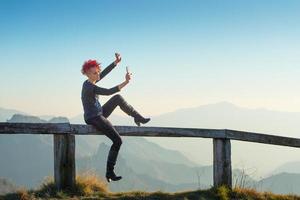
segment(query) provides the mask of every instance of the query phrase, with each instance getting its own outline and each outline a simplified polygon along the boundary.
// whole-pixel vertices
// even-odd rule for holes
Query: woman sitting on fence
[[[81,70],[82,74],[87,76],[89,78],[84,81],[82,88],[81,96],[84,113],[84,119],[86,123],[92,125],[112,140],[113,144],[112,144],[107,157],[106,176],[107,181],[110,182],[111,180],[116,181],[121,179],[121,176],[117,176],[114,172],[114,167],[116,163],[119,150],[122,143],[122,140],[119,134],[107,118],[117,106],[127,114],[133,117],[136,124],[140,127],[140,123],[147,123],[151,118],[145,118],[138,113],[120,94],[113,95],[102,107],[98,100],[99,99],[98,95],[111,95],[118,92],[125,86],[129,83],[132,74],[127,71],[124,82],[109,89],[100,87],[94,84],[103,78],[121,61],[121,57],[117,52],[115,55],[116,58],[114,62],[112,63],[102,71],[101,68],[101,64],[94,60],[89,60],[84,63]]]

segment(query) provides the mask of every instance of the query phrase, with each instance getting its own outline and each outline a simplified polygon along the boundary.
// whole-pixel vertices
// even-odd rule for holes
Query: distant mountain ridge
[[[11,122],[28,123],[70,123],[68,119],[69,118],[63,117],[54,117],[48,120],[40,119],[40,118],[36,116],[26,115],[19,114],[15,114],[10,118],[12,119],[8,119],[7,122]]]
[[[291,194],[289,193],[296,194],[300,194],[300,174],[298,173],[289,173],[283,172],[263,179],[259,181],[257,185],[261,185],[260,189],[263,191],[271,191],[275,193],[282,194]]]
[[[27,113],[13,109],[9,109],[3,108],[0,107],[0,122],[5,122],[15,114],[20,114],[27,115]]]
[[[265,109],[249,109],[240,107],[229,103],[223,102],[224,103],[206,105],[193,108],[180,109],[176,111],[156,116],[152,119],[148,126],[158,126],[214,128],[224,128],[253,131],[265,133],[288,133],[284,136],[291,136],[298,137],[298,123],[300,119],[300,113],[296,112],[291,112],[273,111]],[[125,157],[127,162],[126,166],[132,170],[132,174],[138,174],[148,180],[147,184],[161,181],[156,184],[165,184],[166,188],[173,188],[178,186],[167,185],[170,184],[157,179],[148,181],[153,178],[148,177],[144,174],[148,166],[153,171],[152,175],[159,176],[163,171],[163,167],[157,167],[162,170],[159,174],[155,167],[159,166],[156,161],[146,160],[139,162],[134,170],[130,164],[134,164],[134,160],[138,161],[139,157],[134,158],[134,152],[127,152],[126,148],[122,148],[120,158]],[[298,185],[297,179],[289,178],[293,171],[293,167],[285,166],[284,167],[276,169],[268,177],[252,184],[261,184],[261,188],[266,189],[271,188],[270,190],[278,191],[274,185],[280,184],[285,185]],[[111,142],[104,137],[95,136],[97,137],[83,136],[84,140],[79,139],[79,135],[77,141],[85,141],[86,146],[79,152],[75,154],[78,155],[82,152],[87,152],[80,155],[80,159],[90,158],[94,156],[94,149],[98,147],[103,141],[106,143]],[[196,146],[190,146],[197,154],[200,158],[212,153],[208,151],[203,151],[203,149],[211,149],[211,143],[207,146],[199,140]],[[255,151],[247,151],[247,157],[258,163],[265,161],[265,158],[258,159],[256,151],[260,152],[267,147],[261,146],[256,146]],[[244,142],[241,144],[235,144],[233,141],[233,156],[238,156],[244,157],[244,152],[240,151],[234,152],[234,149],[242,149],[250,144]],[[275,146],[271,146],[265,153],[269,153],[268,158],[273,158],[276,154],[279,158],[281,149]],[[112,115],[110,119],[117,125],[119,120],[124,121],[130,125],[131,119],[126,116],[120,116]],[[179,147],[181,143],[180,140],[167,140],[169,146]],[[290,187],[282,187],[286,193],[298,191],[296,188]],[[206,167],[208,170],[204,170],[205,175],[209,173],[209,166],[205,166],[198,165],[200,170]],[[164,180],[172,181],[172,177],[162,176]],[[293,153],[292,149],[286,155],[281,157],[283,159]],[[299,172],[295,171],[292,177],[298,177]],[[178,185],[190,184],[180,179],[182,182]],[[190,170],[193,164],[185,167]],[[297,167],[297,161],[294,161],[296,170]],[[191,183],[196,187],[198,182]],[[157,142],[157,144],[163,143],[163,140]],[[76,118],[71,118],[69,122],[73,123],[72,120]],[[169,163],[164,165],[172,164],[177,165],[176,163]],[[78,150],[82,145],[78,145]],[[235,157],[231,159],[235,162]],[[134,182],[130,184],[134,187]],[[130,151],[135,148],[129,148]],[[138,151],[139,154],[144,151]],[[147,166],[143,169],[141,166]],[[90,146],[91,150],[87,150]],[[125,138],[124,145],[127,139]],[[89,151],[89,156],[86,155]],[[204,187],[201,180],[202,187]],[[76,119],[78,120],[81,115]],[[161,160],[160,164],[164,161]],[[124,125],[127,124],[119,123]]]
[[[110,183],[110,189],[113,191],[143,190],[150,191],[160,190],[169,191],[178,191],[186,189],[195,188],[199,186],[196,180],[193,181],[194,177],[189,175],[187,183],[186,181],[178,176],[167,171],[173,168],[177,168],[174,164],[170,164],[171,168],[165,169],[158,168],[154,169],[151,166],[146,169],[146,173],[143,171],[139,171],[135,169],[138,168],[145,167],[149,162],[144,163],[146,160],[139,157],[133,158],[129,155],[124,156],[124,155],[121,151],[118,157],[117,164],[115,169],[116,173],[122,175],[123,179],[118,182],[114,182]],[[107,156],[110,146],[104,143],[101,143],[96,153],[92,156],[88,156],[79,160],[78,161],[78,168],[84,171],[92,171],[96,172],[103,177],[105,176],[105,168]],[[202,180],[201,188],[207,188],[209,185],[204,184],[205,180]],[[142,165],[138,164],[135,168],[131,168],[137,163],[136,160],[141,160]],[[178,169],[177,173],[181,173],[187,175],[187,173]],[[190,167],[186,166],[183,170],[190,171]],[[167,173],[170,176],[160,176]],[[168,177],[175,176],[173,180]],[[156,161],[157,164],[161,162]]]
[[[294,173],[300,174],[300,161],[296,161],[292,162],[289,162],[282,165],[276,168],[271,174],[277,174],[286,172],[289,173],[296,174]]]
[[[42,181],[44,177],[49,175],[53,176],[53,139],[52,135],[1,135],[0,146],[0,157],[7,160],[0,164],[0,176],[8,177],[12,179],[19,185],[26,185],[29,187],[33,187],[37,185]],[[120,169],[130,176],[124,183],[122,187],[119,183],[115,189],[120,190],[137,188],[144,189],[158,189],[158,186],[167,190],[175,189],[177,190],[187,187],[195,186],[195,180],[182,180],[178,177],[175,184],[164,180],[156,179],[162,174],[168,172],[168,167],[163,172],[161,168],[156,168],[156,173],[150,168],[145,172],[132,169],[137,161],[141,161],[140,166],[147,166],[147,163],[155,163],[159,165],[163,162],[173,168],[180,163],[187,172],[190,167],[187,165],[197,165],[185,157],[180,152],[165,149],[154,143],[150,142],[143,138],[130,137],[124,139],[124,145],[120,152]],[[101,142],[98,148],[98,153],[93,156],[87,154],[78,153],[88,145],[84,139],[76,137],[76,156],[77,170],[81,170],[81,166],[85,166],[92,159],[96,160],[100,158],[102,162],[91,163],[90,167],[98,166],[97,170],[104,170],[109,146],[105,143],[104,136],[100,137],[96,139]],[[68,122],[68,118],[54,118],[47,121],[34,116],[15,114],[7,122],[45,123],[53,122]],[[173,175],[169,175],[164,177],[170,179]],[[22,162],[22,167],[16,163]],[[122,157],[126,157],[126,162],[124,158],[122,164]],[[127,181],[132,180],[131,185]],[[13,146],[17,146],[12,150]],[[133,180],[131,177],[135,177]],[[151,175],[146,174],[151,173]]]

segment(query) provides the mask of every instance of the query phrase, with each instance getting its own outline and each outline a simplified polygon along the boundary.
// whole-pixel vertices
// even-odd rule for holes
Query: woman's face
[[[98,80],[100,79],[101,67],[101,65],[99,68],[95,67],[90,68],[87,74],[88,78],[94,81]]]

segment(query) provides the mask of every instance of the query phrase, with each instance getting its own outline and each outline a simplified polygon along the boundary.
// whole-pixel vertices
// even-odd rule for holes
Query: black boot
[[[150,118],[145,118],[142,116],[136,111],[134,111],[134,116],[133,114],[134,120],[134,122],[138,125],[136,126],[140,126],[140,123],[143,123],[144,124],[150,121]]]
[[[123,97],[121,97],[122,99],[120,106],[121,110],[122,110],[127,114],[130,116],[132,116],[134,119],[134,121],[139,127],[141,122],[142,123],[144,124],[150,121],[150,118],[145,118],[141,115],[129,104],[128,103]]]
[[[122,179],[122,176],[117,176],[114,172],[114,166],[113,166],[109,164],[107,164],[106,178],[109,183],[111,180],[114,181],[118,181],[118,180]]]
[[[109,183],[111,180],[116,181],[120,180],[121,178],[122,180],[122,176],[117,176],[114,172],[114,166],[115,166],[118,154],[118,151],[110,150],[108,155],[106,171],[106,178]]]

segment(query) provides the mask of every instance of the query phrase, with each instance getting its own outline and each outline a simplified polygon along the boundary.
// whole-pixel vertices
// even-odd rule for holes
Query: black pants
[[[119,134],[112,124],[107,118],[113,111],[117,106],[120,106],[121,110],[122,110],[129,115],[131,115],[134,111],[133,107],[127,103],[123,97],[119,94],[116,94],[107,101],[102,107],[102,115],[98,116],[95,117],[87,120],[86,123],[92,125],[97,129],[101,131],[102,133],[111,139],[113,143],[110,149],[110,151],[109,155],[115,154],[114,155],[116,156],[108,156],[108,162],[115,164],[117,157],[117,153],[119,150],[121,146],[122,142],[122,140]]]

